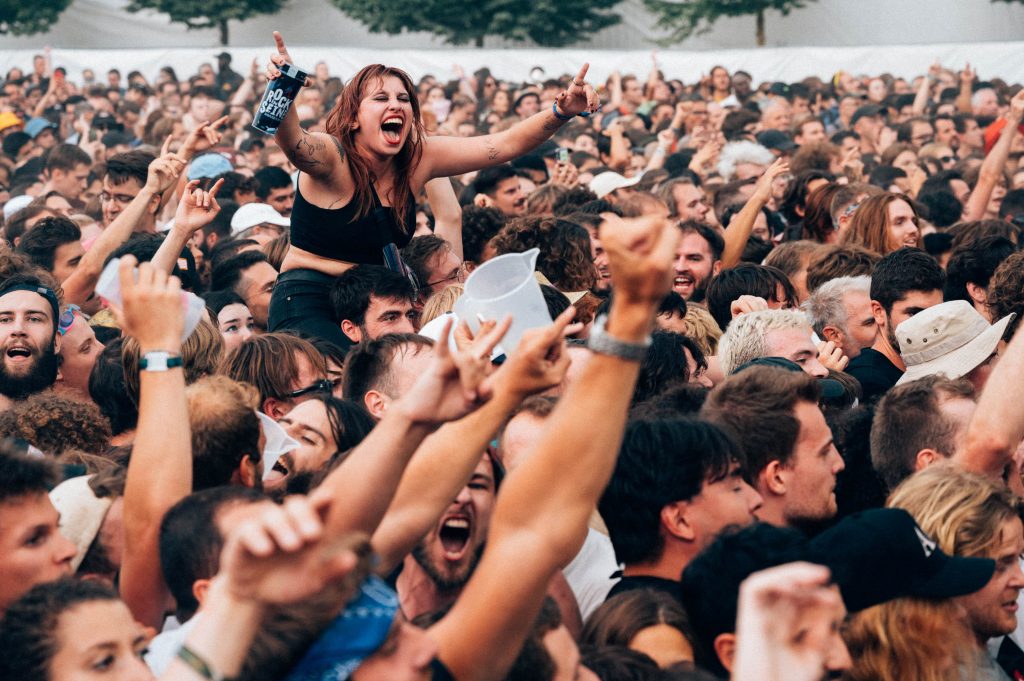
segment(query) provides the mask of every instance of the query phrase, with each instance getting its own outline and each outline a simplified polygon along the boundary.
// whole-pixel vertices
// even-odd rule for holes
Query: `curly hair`
[[[718,343],[723,333],[711,313],[703,308],[692,305],[687,308],[685,316],[687,327],[687,335],[694,340],[706,356],[713,356],[717,354]]]
[[[989,282],[987,301],[988,308],[994,320],[1000,319],[1011,313],[1016,313],[1016,317],[1008,325],[1004,336],[1004,340],[1009,340],[1016,330],[1024,310],[1024,252],[1019,252],[1011,255],[997,267]]]
[[[506,217],[499,209],[487,207],[467,206],[463,208],[462,222],[463,256],[466,262],[480,264],[483,260],[483,254],[489,241],[506,225]]]
[[[110,423],[95,404],[67,399],[50,392],[35,394],[17,402],[8,410],[0,413],[0,437],[14,437],[28,442],[48,455],[59,457],[65,450],[74,449],[100,455],[108,448],[111,435]]]
[[[592,260],[590,238],[586,229],[575,223],[560,218],[529,216],[513,219],[490,241],[497,254],[520,253],[533,248],[540,248],[537,267],[555,287],[562,291],[579,291],[590,290],[596,283],[597,271]]]

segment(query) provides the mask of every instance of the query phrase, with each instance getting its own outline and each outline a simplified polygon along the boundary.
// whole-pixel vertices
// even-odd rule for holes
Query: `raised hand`
[[[960,72],[960,79],[962,84],[972,84],[976,76],[976,71],[972,69],[971,65],[966,62],[964,70]]]
[[[175,183],[183,171],[186,163],[180,156],[169,152],[172,137],[168,136],[165,140],[161,150],[161,154],[149,165],[146,186],[156,194],[161,194]]]
[[[400,410],[414,423],[425,425],[437,425],[463,417],[488,400],[493,393],[493,384],[488,379],[491,366],[490,360],[491,354],[511,325],[512,318],[508,317],[483,333],[479,333],[468,348],[451,353],[447,340],[452,326],[452,320],[447,321],[434,347],[434,357],[426,372],[418,379],[411,389],[396,402],[393,408]]]
[[[1010,108],[1008,114],[1011,118],[1019,123],[1024,116],[1024,90],[1021,90],[1014,95],[1010,102]]]
[[[224,178],[220,178],[207,192],[199,188],[200,180],[193,180],[185,187],[174,218],[174,228],[187,233],[192,234],[213,221],[221,209],[215,197],[224,183]]]
[[[763,298],[751,295],[743,295],[730,303],[730,314],[733,319],[747,313],[768,309],[768,302]]]
[[[571,163],[567,162],[558,162],[552,174],[550,182],[555,185],[570,188],[575,187],[578,181],[579,172],[577,167]]]
[[[589,67],[589,63],[585,63],[568,88],[560,93],[556,98],[556,107],[563,114],[569,116],[577,115],[585,112],[592,113],[596,112],[598,107],[598,97],[592,86],[584,81]]]
[[[679,231],[671,221],[655,216],[646,216],[642,218],[605,220],[601,225],[599,238],[608,256],[615,292],[615,301],[652,305],[656,307],[670,289],[674,272],[673,263],[680,236]]]
[[[843,352],[842,348],[832,341],[823,341],[818,346],[818,360],[825,368],[836,371],[844,371],[849,363],[849,359]]]
[[[493,376],[495,386],[516,396],[521,399],[559,385],[563,379],[570,363],[569,357],[564,348],[564,338],[566,334],[575,332],[571,322],[575,314],[575,308],[569,307],[550,326],[530,329],[524,332],[516,350]]]
[[[274,31],[273,35],[276,47],[276,52],[270,56],[270,62],[267,67],[266,76],[268,80],[273,80],[281,75],[280,66],[293,63],[281,35],[278,31]],[[310,85],[312,81],[312,77],[307,77],[305,85]]]
[[[111,306],[125,335],[136,338],[143,353],[155,350],[171,352],[179,352],[181,345],[181,339],[184,329],[184,313],[180,280],[156,268],[149,261],[139,264],[134,256],[128,255],[121,258],[119,264],[120,291],[122,300],[120,308]]]
[[[366,539],[353,536],[337,538],[324,536],[323,515],[331,500],[322,497],[316,506],[307,498],[294,496],[286,499],[282,506],[264,502],[255,508],[252,517],[244,521],[229,535],[221,557],[221,573],[230,592],[237,598],[268,604],[281,604],[298,602],[316,595],[353,572],[357,567],[360,558],[369,556],[370,547]]]
[[[790,172],[789,160],[783,158],[779,158],[774,161],[766,170],[758,180],[755,186],[754,193],[761,200],[766,203],[773,197],[773,186],[777,178]]]
[[[196,154],[206,151],[221,142],[222,135],[219,131],[229,120],[230,116],[226,115],[214,122],[206,121],[201,123],[188,135],[178,153],[186,162],[191,160]]]
[[[734,657],[731,679],[759,678],[763,681],[815,681],[848,665],[850,657],[837,631],[845,613],[838,589],[829,585],[829,571],[825,567],[808,563],[791,563],[754,573],[740,585],[736,626],[737,649]]]

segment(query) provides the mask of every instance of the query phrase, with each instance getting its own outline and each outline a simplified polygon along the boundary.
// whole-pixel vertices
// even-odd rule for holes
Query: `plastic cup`
[[[454,310],[460,319],[466,321],[474,332],[478,331],[481,321],[492,320],[499,321],[510,314],[513,322],[500,345],[510,354],[515,351],[526,329],[549,326],[552,320],[538,282],[534,275],[535,265],[539,250],[535,248],[522,253],[510,253],[489,260],[472,272],[465,283],[464,293],[455,304]]]
[[[119,272],[119,258],[115,258],[109,262],[101,274],[96,284],[95,291],[102,299],[119,307],[122,307]],[[186,340],[196,328],[203,316],[205,308],[205,301],[191,292],[182,292],[182,299],[185,324],[182,337],[182,341]],[[137,278],[137,268],[134,274]]]

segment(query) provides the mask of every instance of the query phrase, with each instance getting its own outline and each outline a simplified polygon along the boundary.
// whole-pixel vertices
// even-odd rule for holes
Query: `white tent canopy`
[[[717,63],[750,71],[756,79],[796,80],[809,75],[828,75],[841,68],[863,74],[887,72],[908,76],[922,73],[937,58],[947,65],[960,67],[969,60],[982,78],[998,76],[1008,80],[1024,81],[1024,61],[1020,58],[1024,31],[1024,5],[974,0],[820,0],[785,17],[770,11],[766,24],[769,48],[754,49],[754,18],[748,17],[719,21],[711,32],[689,39],[678,48],[659,50],[658,59],[670,76],[693,80]],[[650,67],[650,52],[659,33],[638,0],[626,0],[618,8],[623,22],[570,50],[516,48],[509,42],[487,39],[487,49],[453,49],[428,34],[372,35],[325,0],[292,0],[281,13],[229,24],[236,70],[243,71],[254,57],[264,63],[272,47],[271,31],[282,31],[298,64],[308,66],[324,59],[335,73],[347,76],[366,63],[381,61],[407,68],[414,77],[427,73],[450,78],[453,62],[470,70],[487,64],[499,77],[523,81],[533,66],[540,65],[549,73],[565,73],[590,60],[594,79],[602,79],[613,69],[645,73]],[[27,37],[0,36],[0,69],[28,65],[44,45],[52,45],[55,64],[67,67],[75,79],[82,67],[138,69],[150,78],[165,63],[188,75],[220,50],[216,30],[189,31],[155,11],[130,14],[123,10],[128,0],[75,0],[48,35]]]

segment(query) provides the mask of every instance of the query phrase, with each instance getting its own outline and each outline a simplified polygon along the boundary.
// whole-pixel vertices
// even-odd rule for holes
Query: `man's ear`
[[[347,319],[341,321],[340,326],[343,333],[354,343],[359,343],[362,339],[362,332],[359,326]]]
[[[371,390],[366,392],[363,399],[365,407],[372,417],[378,420],[382,419],[387,409],[387,398],[381,393],[375,390]]]
[[[722,633],[715,638],[713,645],[715,653],[720,663],[727,671],[731,672],[736,646],[736,637],[734,633]]]
[[[967,282],[966,289],[972,301],[976,307],[980,306],[984,307],[987,303],[987,293],[986,289],[972,282]]]
[[[271,397],[267,397],[264,401],[261,408],[261,411],[276,421],[280,419],[290,411],[291,407],[287,401]]]
[[[830,325],[823,327],[821,336],[824,340],[833,342],[838,346],[842,346],[843,334],[837,327]]]
[[[713,262],[712,271],[712,275],[716,276],[720,273],[722,266],[721,260],[717,260]]]
[[[695,540],[696,531],[688,516],[689,504],[684,501],[677,501],[665,505],[661,510],[660,515],[661,525],[668,534],[681,540],[691,542]]]
[[[784,467],[780,461],[776,459],[769,462],[759,475],[762,489],[765,489],[775,495],[780,496],[785,494],[787,490],[787,482],[784,473]]]
[[[257,488],[257,484],[259,479],[259,472],[262,467],[259,460],[255,460],[250,456],[246,455],[241,460],[234,476],[238,478],[238,482],[243,486],[249,488]]]
[[[947,458],[946,456],[934,449],[926,448],[919,451],[915,456],[914,467],[915,472],[920,471],[934,463],[941,461]]]
[[[876,323],[879,328],[887,328],[887,316],[882,304],[872,299],[870,303],[871,307],[871,311]]]
[[[147,213],[151,215],[156,215],[160,209],[161,205],[161,195],[157,194],[152,197],[147,208]]]
[[[192,586],[192,592],[194,597],[201,607],[207,594],[211,584],[211,580],[207,579],[197,579]]]

